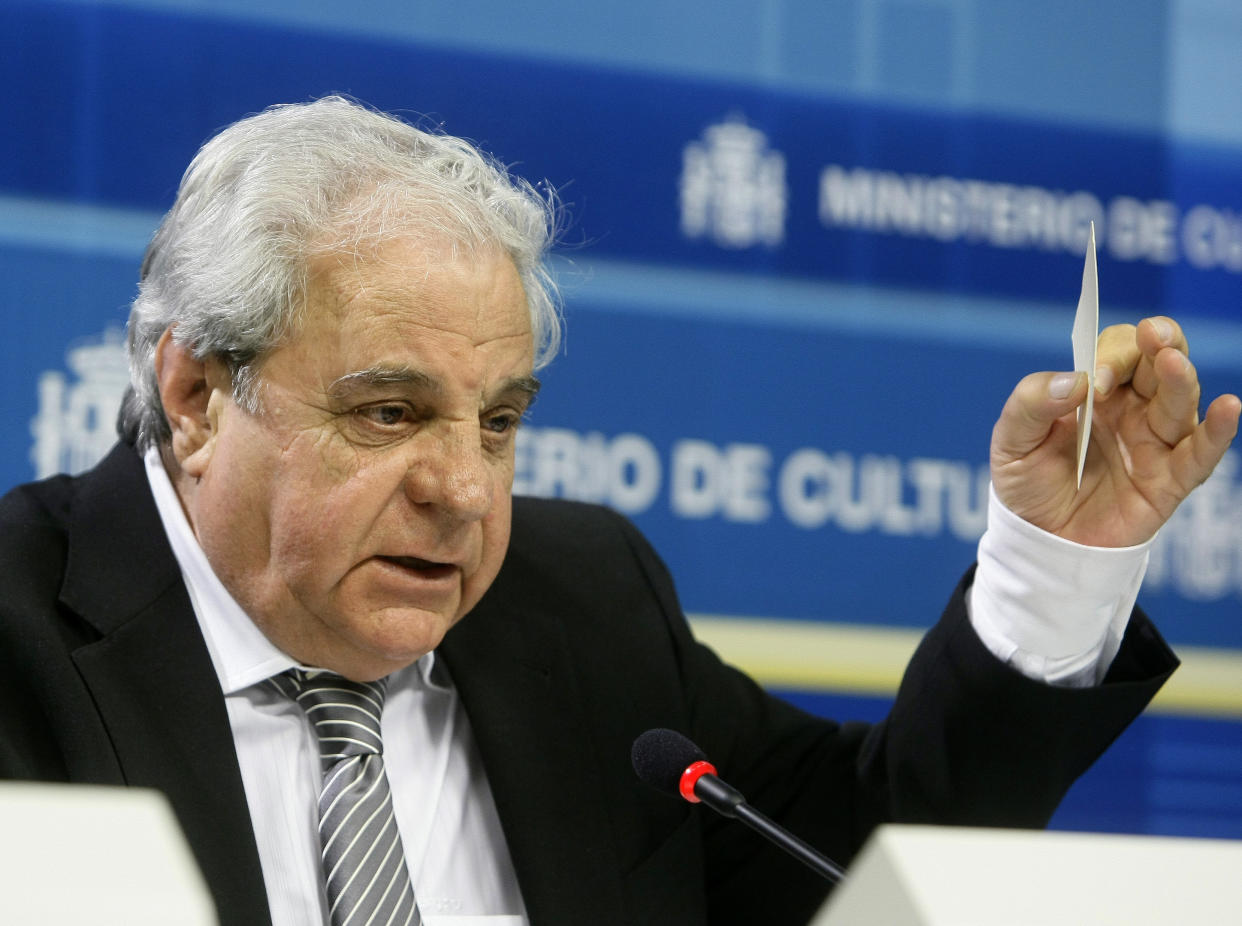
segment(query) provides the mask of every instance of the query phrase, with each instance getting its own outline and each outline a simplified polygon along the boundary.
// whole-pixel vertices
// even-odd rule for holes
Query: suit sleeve
[[[1034,681],[998,661],[980,642],[967,617],[964,598],[972,574],[963,578],[938,623],[928,633],[908,666],[889,716],[880,725],[838,724],[808,715],[769,695],[692,639],[665,567],[638,532],[626,524],[626,537],[664,614],[681,671],[691,730],[686,731],[754,805],[845,865],[881,821],[1026,827],[1044,826],[1068,788],[1139,714],[1178,663],[1147,617],[1137,610],[1104,684],[1086,689],[1058,688]],[[774,904],[781,909],[781,922],[800,923],[810,918],[827,893],[823,881],[736,823],[709,816],[703,823],[710,923],[774,922]]]

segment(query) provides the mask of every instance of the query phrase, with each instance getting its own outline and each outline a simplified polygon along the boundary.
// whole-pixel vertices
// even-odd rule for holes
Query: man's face
[[[515,432],[538,384],[532,379],[533,341],[523,288],[510,258],[494,254],[453,256],[452,250],[401,239],[378,248],[371,256],[326,257],[314,262],[300,331],[261,364],[258,413],[250,414],[234,404],[225,388],[214,391],[207,410],[212,427],[207,464],[189,506],[195,530],[217,575],[270,640],[294,658],[358,679],[379,677],[410,663],[437,645],[448,629],[477,603],[500,569],[509,539]]]

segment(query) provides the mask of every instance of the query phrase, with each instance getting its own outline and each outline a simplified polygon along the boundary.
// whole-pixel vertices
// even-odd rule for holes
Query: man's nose
[[[483,518],[491,509],[494,500],[493,481],[478,427],[477,422],[448,424],[439,429],[432,440],[422,446],[418,455],[409,468],[406,479],[406,491],[409,498],[417,504],[435,505],[463,520],[477,520]]]

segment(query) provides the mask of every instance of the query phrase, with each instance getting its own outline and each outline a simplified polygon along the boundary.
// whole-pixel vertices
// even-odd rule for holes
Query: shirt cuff
[[[1000,659],[1033,679],[1068,687],[1084,687],[1101,682],[1118,650],[1147,567],[1152,540],[1131,548],[1088,547],[1047,533],[1008,510],[990,487],[987,528],[978,546],[978,566],[972,587],[967,591],[967,606],[974,629],[986,647]]]

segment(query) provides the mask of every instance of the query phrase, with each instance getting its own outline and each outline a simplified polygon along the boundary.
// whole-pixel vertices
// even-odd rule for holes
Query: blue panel
[[[10,117],[38,128],[16,140],[14,154],[0,163],[0,188],[152,208],[167,204],[180,170],[206,134],[251,109],[337,90],[352,92],[383,108],[411,107],[447,118],[450,130],[479,140],[526,173],[567,187],[577,221],[574,232],[600,253],[645,260],[1027,298],[1067,300],[1076,287],[1087,218],[1096,219],[1102,242],[1100,274],[1107,304],[1234,315],[1242,263],[1242,163],[1227,153],[1170,144],[1158,137],[1068,127],[979,114],[950,115],[811,98],[745,87],[509,60],[437,49],[107,8],[17,4],[0,10],[0,31],[7,35],[0,78],[20,86],[34,69],[53,75],[34,96],[17,96]],[[733,112],[764,133],[768,152],[783,154],[788,203],[775,241],[726,247],[684,234],[677,204],[684,148]],[[727,195],[748,195],[753,157]],[[835,184],[824,181],[833,164],[843,171]]]
[[[1044,0],[1035,8],[1022,0],[985,0],[973,4],[975,80],[980,84],[976,98],[987,107],[1007,111],[1052,113],[1088,124],[1104,121],[1152,126],[1161,125],[1167,114],[1168,85],[1174,79],[1170,45],[1170,21],[1178,4],[1163,0],[1134,0],[1122,3],[1083,3],[1076,0]]]
[[[0,420],[4,421],[11,436],[0,458],[0,486],[4,489],[32,478],[36,471],[31,457],[32,423],[39,409],[38,382],[43,371],[65,371],[67,352],[81,339],[96,338],[111,325],[118,338],[122,336],[130,300],[136,288],[136,268],[132,260],[0,247],[0,280],[4,281],[6,304],[4,314],[5,338],[22,349],[5,351],[5,362],[0,365]],[[115,433],[109,420],[104,431]]]
[[[931,100],[952,98],[956,26],[953,8],[945,5],[898,3],[879,3],[879,29],[885,40],[879,50],[878,70],[883,89],[895,95]]]

